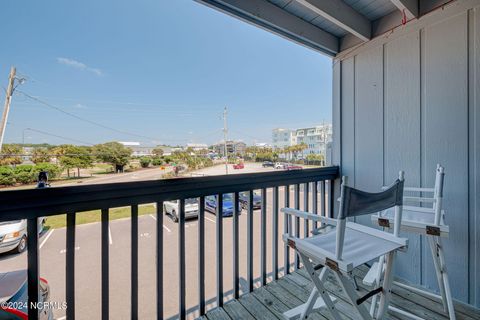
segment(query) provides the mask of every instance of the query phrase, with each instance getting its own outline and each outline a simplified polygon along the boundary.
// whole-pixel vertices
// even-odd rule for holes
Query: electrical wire
[[[75,139],[62,136],[51,133],[44,131],[36,129],[31,128],[27,128],[23,130],[26,130],[31,131],[54,137],[59,138],[64,140],[68,140],[74,142],[90,145],[94,145],[94,144],[80,140]]]
[[[132,136],[144,138],[151,140],[158,141],[159,139],[151,137],[130,132],[116,129],[88,119],[81,117],[77,115],[64,110],[61,108],[42,100],[28,94],[20,90],[17,90],[18,93],[20,93],[26,97],[39,103],[50,108],[58,111],[65,114],[84,122],[112,131],[122,134]]]

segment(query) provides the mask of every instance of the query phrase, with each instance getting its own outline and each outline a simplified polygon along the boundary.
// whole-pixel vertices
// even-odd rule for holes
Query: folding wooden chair
[[[373,213],[395,207],[395,221],[400,222],[402,213],[403,189],[403,172],[400,172],[399,179],[388,189],[379,193],[368,193],[346,186],[346,177],[342,179],[340,204],[338,218],[333,219],[289,208],[283,208],[287,222],[287,233],[282,236],[285,242],[297,252],[308,274],[315,285],[307,302],[300,306],[284,313],[285,319],[306,319],[311,312],[321,308],[327,308],[335,320],[341,318],[335,306],[336,300],[326,292],[324,285],[329,272],[333,273],[359,315],[361,319],[382,319],[388,307],[391,294],[390,290],[393,278],[393,264],[396,250],[407,247],[407,239],[398,237],[399,229],[393,234],[351,222],[347,222],[346,218]],[[352,284],[352,271],[367,262],[386,255],[386,266],[383,280],[378,286],[363,297],[358,297],[357,293]],[[333,226],[329,232],[315,234],[311,237],[303,238],[298,238],[294,236],[292,225],[293,217],[319,221]],[[380,294],[380,306],[376,315],[370,315],[363,302],[376,294]]]
[[[452,320],[456,319],[454,309],[449,283],[441,237],[448,237],[449,231],[449,227],[445,223],[445,213],[442,208],[443,200],[444,168],[437,164],[435,184],[434,188],[418,188],[404,187],[405,192],[404,203],[410,205],[404,205],[401,223],[401,230],[410,233],[423,235],[427,238],[432,256],[436,273],[440,294],[440,296],[427,291],[398,282],[393,282],[398,286],[403,287],[409,290],[441,300],[445,311]],[[372,215],[372,221],[385,229],[395,227],[394,213],[390,210],[386,210],[375,215]],[[384,266],[384,259],[382,256],[379,261],[374,263],[369,271],[363,280],[366,285],[375,285],[383,275],[383,268],[379,271],[379,266]],[[406,311],[390,306],[392,311],[414,319],[423,319]],[[371,308],[375,308],[375,303],[372,303]],[[417,197],[415,194],[421,194]]]

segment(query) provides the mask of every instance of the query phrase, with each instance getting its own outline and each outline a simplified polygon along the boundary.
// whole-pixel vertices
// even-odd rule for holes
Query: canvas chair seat
[[[346,224],[343,252],[341,261],[337,261],[340,269],[345,272],[349,272],[353,269],[367,262],[377,258],[392,251],[399,249],[407,245],[406,239],[402,242],[387,239],[371,234],[371,228],[365,227],[361,230],[357,230],[356,226],[350,223]],[[322,263],[327,257],[335,261],[336,231],[334,228],[330,232],[303,239],[299,239],[295,241],[297,248],[311,253],[310,257],[319,257],[318,263]]]
[[[401,230],[411,233],[418,233],[425,234],[426,226],[435,226],[435,216],[433,212],[424,212],[413,209],[409,209],[405,205],[402,213]],[[394,223],[394,210],[388,209],[377,215],[372,215],[371,218],[373,223],[380,225],[378,218],[384,219],[388,220],[390,226],[393,227]],[[440,224],[438,227],[440,230],[440,235],[443,237],[447,237],[449,232],[449,226],[445,225],[444,218],[444,212],[442,209]]]

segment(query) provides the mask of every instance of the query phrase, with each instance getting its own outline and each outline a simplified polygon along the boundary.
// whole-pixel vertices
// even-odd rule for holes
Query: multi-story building
[[[245,153],[246,145],[245,143],[241,141],[227,140],[226,144],[227,152],[228,156],[243,156]],[[213,149],[215,153],[221,156],[225,156],[225,145],[224,141],[221,141],[214,145],[213,144]]]
[[[272,144],[274,149],[282,149],[286,147],[304,143],[308,146],[303,152],[302,155],[315,154],[321,154],[326,155],[327,144],[332,140],[332,124],[324,124],[306,128],[300,128],[295,130],[279,128],[272,130]]]
[[[307,147],[303,152],[304,155],[313,154],[326,154],[326,147],[328,143],[332,140],[332,124],[325,124],[317,126],[306,128],[296,129],[296,144],[299,144],[303,143],[307,145]]]
[[[272,130],[272,146],[274,150],[282,149],[289,146],[295,145],[295,130],[288,129],[282,128],[277,128]]]

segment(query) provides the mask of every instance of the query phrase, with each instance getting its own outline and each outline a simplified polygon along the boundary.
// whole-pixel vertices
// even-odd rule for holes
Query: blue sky
[[[247,142],[270,142],[272,129],[276,127],[293,128],[314,125],[331,119],[331,60],[325,56],[190,0],[93,1],[87,0],[74,2],[61,0],[29,1],[11,0],[0,3],[0,19],[4,29],[0,54],[0,86],[6,87],[10,65],[16,66],[20,75],[29,80],[17,89],[65,111],[119,130],[144,136],[138,137],[105,129],[79,120],[47,107],[18,93],[13,98],[5,142],[21,142],[24,131],[26,142],[61,144],[69,141],[23,129],[30,128],[95,144],[108,141],[140,141],[148,143],[184,144],[188,142],[211,143],[222,140],[222,124],[221,116],[224,106],[228,106],[229,138],[241,139]]]

